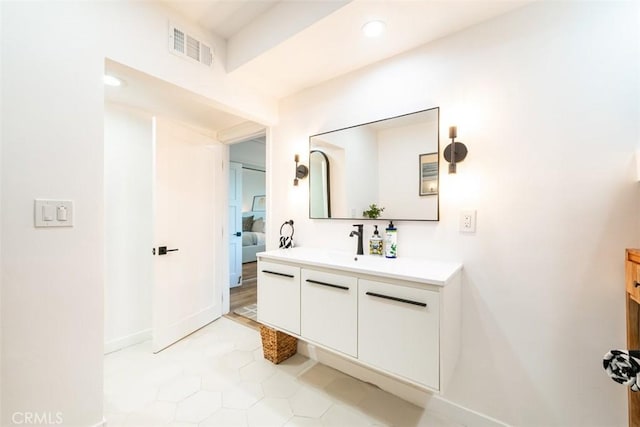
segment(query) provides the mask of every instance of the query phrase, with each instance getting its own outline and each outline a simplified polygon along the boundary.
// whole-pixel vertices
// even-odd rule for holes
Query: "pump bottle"
[[[382,256],[384,252],[383,251],[383,238],[379,235],[378,226],[374,225],[375,229],[373,234],[369,241],[369,251],[370,255],[378,255]]]
[[[391,220],[385,231],[385,254],[386,258],[397,258],[397,229]]]

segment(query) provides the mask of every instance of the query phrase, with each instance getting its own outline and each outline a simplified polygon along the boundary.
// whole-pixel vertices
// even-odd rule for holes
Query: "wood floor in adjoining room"
[[[233,313],[236,309],[244,307],[248,305],[257,303],[257,262],[251,262],[242,264],[242,285],[234,288],[230,288],[230,311],[226,316],[233,320],[244,324],[258,330],[259,324],[247,318]]]
[[[238,308],[257,303],[257,262],[252,262],[250,263],[246,263],[242,265],[242,285],[231,289],[230,292],[230,310],[233,311]]]

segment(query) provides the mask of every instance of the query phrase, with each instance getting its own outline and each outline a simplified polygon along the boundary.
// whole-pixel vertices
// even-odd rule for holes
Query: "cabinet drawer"
[[[358,283],[358,325],[358,358],[364,362],[435,389],[439,389],[439,294],[433,291],[361,279]]]
[[[303,338],[307,338],[320,344],[357,358],[357,279],[353,277],[302,268],[301,273],[301,334]]]
[[[636,302],[640,303],[640,264],[635,263],[631,261],[626,261],[626,287],[627,291],[630,295]],[[635,285],[638,284],[638,286]]]
[[[258,261],[257,291],[258,321],[274,326],[298,335],[300,334],[300,267],[263,261]]]

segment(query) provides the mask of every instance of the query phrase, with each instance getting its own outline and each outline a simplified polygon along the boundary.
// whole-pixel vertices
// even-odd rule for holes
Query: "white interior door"
[[[158,352],[192,332],[221,316],[222,310],[222,300],[221,285],[224,279],[226,256],[223,252],[222,229],[226,200],[226,189],[220,186],[227,181],[222,172],[223,148],[217,141],[181,125],[164,119],[154,118],[155,177],[154,188],[154,238],[156,255],[154,261],[153,351]],[[163,246],[168,251],[163,254]]]
[[[242,177],[242,164],[230,161],[229,172],[229,267],[230,277],[229,282],[229,286],[233,288],[241,285],[242,279]]]

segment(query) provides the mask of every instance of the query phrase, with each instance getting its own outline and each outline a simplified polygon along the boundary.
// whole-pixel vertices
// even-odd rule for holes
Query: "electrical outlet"
[[[467,233],[474,233],[476,230],[476,210],[469,210],[467,211],[462,211],[460,215],[460,231]]]

